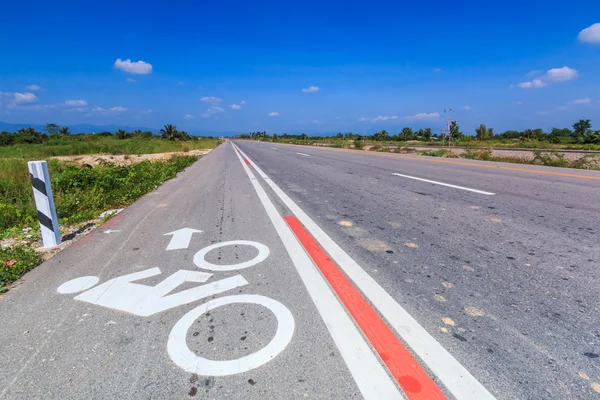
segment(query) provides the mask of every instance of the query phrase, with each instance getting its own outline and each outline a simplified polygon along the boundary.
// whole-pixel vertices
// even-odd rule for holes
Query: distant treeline
[[[396,134],[392,134],[385,130],[380,131],[370,135],[363,135],[350,132],[346,133],[339,133],[333,138],[352,140],[391,141],[408,141],[412,140],[423,141],[443,141],[448,139],[465,142],[469,141],[510,140],[516,141],[525,140],[535,140],[561,144],[600,144],[600,130],[593,130],[590,119],[585,119],[573,124],[572,129],[566,128],[554,128],[547,133],[542,129],[528,129],[521,131],[511,130],[501,133],[496,133],[493,128],[489,128],[483,124],[475,129],[474,135],[467,135],[462,132],[457,122],[452,120],[449,131],[441,134],[433,133],[431,128],[426,128],[415,131],[410,127],[406,127]],[[317,136],[309,136],[305,133],[294,135],[285,133],[280,135],[274,132],[271,136],[264,131],[238,135],[237,137],[243,139],[264,139],[269,138],[273,140],[285,139],[306,140],[322,140],[331,139],[331,137]]]
[[[7,146],[19,144],[41,144],[50,141],[57,141],[66,138],[75,138],[83,140],[90,140],[90,137],[110,137],[118,139],[140,138],[141,139],[157,139],[185,141],[196,141],[202,138],[191,135],[182,130],[177,130],[176,126],[170,124],[165,126],[160,130],[160,134],[156,135],[149,131],[136,130],[129,132],[121,129],[114,133],[110,132],[90,133],[82,133],[72,134],[68,127],[61,126],[49,123],[45,125],[42,133],[31,127],[21,129],[16,132],[8,132],[4,131],[0,132],[0,146]],[[211,137],[205,137],[208,139],[214,139]]]

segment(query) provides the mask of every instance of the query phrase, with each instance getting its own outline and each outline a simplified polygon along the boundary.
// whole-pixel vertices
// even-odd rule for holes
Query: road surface
[[[595,172],[240,141],[227,141],[176,178],[144,197],[90,235],[29,273],[0,300],[0,398],[87,399],[241,398],[246,399],[320,398],[415,399],[584,399],[600,397],[599,262],[600,174]]]

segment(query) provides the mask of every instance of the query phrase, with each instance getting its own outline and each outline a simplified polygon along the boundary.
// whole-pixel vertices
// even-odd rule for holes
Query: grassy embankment
[[[6,285],[42,262],[40,255],[34,250],[31,241],[39,241],[39,226],[27,165],[28,160],[46,158],[59,155],[103,154],[139,154],[213,148],[221,142],[214,140],[198,140],[184,143],[160,140],[148,140],[104,138],[95,142],[65,141],[59,144],[24,144],[0,148],[0,239],[15,238],[18,245],[0,249],[0,293],[6,289]],[[119,166],[108,164],[94,168],[85,168],[71,163],[48,159],[49,168],[58,218],[61,225],[71,225],[97,218],[100,213],[107,210],[127,206],[195,162],[198,157],[185,155],[172,158],[166,161],[145,161],[127,166]],[[24,238],[29,245],[21,245]]]

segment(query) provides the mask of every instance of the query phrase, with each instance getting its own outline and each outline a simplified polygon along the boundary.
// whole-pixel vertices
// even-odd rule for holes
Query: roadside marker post
[[[28,165],[37,211],[43,242],[45,248],[58,246],[61,243],[58,222],[53,197],[47,163],[46,161],[29,161]]]

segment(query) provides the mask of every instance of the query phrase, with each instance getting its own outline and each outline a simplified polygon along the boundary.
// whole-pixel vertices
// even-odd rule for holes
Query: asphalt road
[[[273,398],[345,398],[584,399],[600,397],[599,265],[600,261],[600,174],[585,171],[237,141],[224,144],[179,175],[110,220],[103,227],[29,273],[0,300],[0,398],[86,399],[123,398]],[[185,227],[202,231],[165,235]]]

